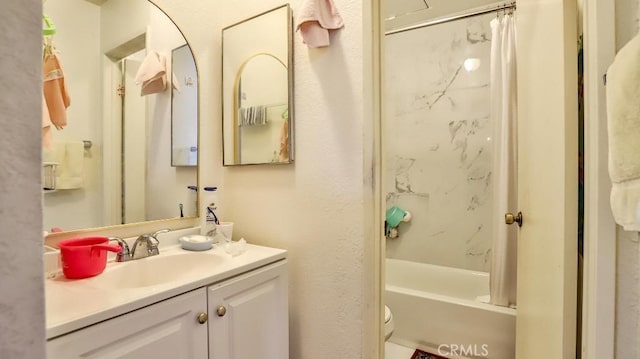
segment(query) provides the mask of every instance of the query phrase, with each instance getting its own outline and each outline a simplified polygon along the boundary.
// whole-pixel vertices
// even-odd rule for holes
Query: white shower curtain
[[[516,38],[515,19],[513,14],[506,14],[491,21],[492,35],[491,62],[491,121],[494,125],[493,200],[493,234],[492,257],[490,277],[490,299],[492,304],[503,306],[516,305],[516,293],[517,225],[505,225],[504,214],[508,212],[517,212],[517,158],[516,53]]]

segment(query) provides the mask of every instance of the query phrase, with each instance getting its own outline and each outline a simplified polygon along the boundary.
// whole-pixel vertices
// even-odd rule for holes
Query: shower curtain
[[[503,306],[516,305],[516,290],[517,228],[515,224],[510,226],[504,223],[504,213],[517,212],[517,152],[516,57],[516,36],[515,19],[513,14],[505,14],[491,21],[492,36],[490,89],[491,93],[491,119],[494,126],[494,152],[493,175],[494,180],[493,203],[493,233],[492,256],[490,279],[490,299],[492,304]]]

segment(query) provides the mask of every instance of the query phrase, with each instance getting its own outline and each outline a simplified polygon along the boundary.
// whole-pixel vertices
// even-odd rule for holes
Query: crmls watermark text
[[[437,349],[439,355],[448,356],[461,356],[488,357],[489,353],[489,346],[486,344],[479,345],[475,344],[471,344],[467,345],[463,344],[440,344]]]

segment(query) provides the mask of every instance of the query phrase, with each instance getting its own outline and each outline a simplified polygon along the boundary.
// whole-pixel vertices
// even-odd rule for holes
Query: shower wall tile
[[[492,176],[493,126],[490,120],[490,20],[496,15],[486,15],[386,36],[386,112],[385,139],[387,208],[397,205],[413,214],[412,222],[400,224],[400,238],[387,239],[387,257],[488,272],[491,256]]]

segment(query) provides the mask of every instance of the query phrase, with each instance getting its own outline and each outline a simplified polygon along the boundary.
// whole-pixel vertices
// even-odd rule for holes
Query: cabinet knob
[[[200,324],[205,324],[207,322],[208,318],[208,314],[203,312],[198,315],[197,319]]]
[[[225,315],[227,311],[225,307],[221,305],[216,309],[216,312],[219,317],[223,317]]]
[[[511,213],[506,213],[505,216],[505,223],[509,225],[511,225],[515,223],[517,223],[519,227],[522,227],[523,223],[523,216],[521,212],[518,212],[515,216]]]

